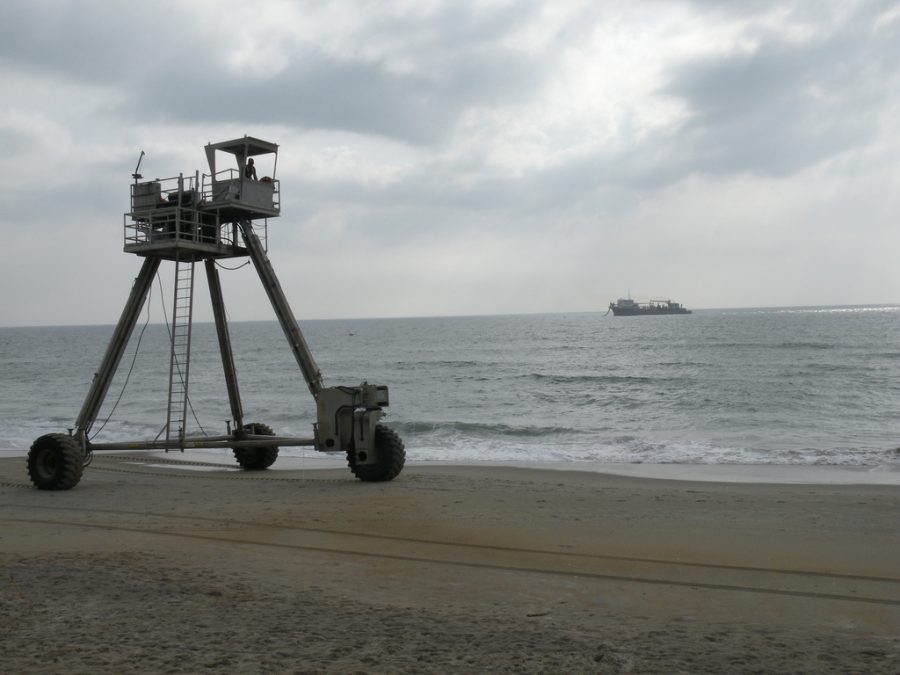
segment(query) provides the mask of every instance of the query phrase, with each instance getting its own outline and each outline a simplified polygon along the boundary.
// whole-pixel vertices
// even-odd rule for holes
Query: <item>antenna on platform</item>
[[[139,173],[140,164],[145,154],[144,150],[141,150],[138,162],[134,172],[132,176],[136,183],[144,177]]]

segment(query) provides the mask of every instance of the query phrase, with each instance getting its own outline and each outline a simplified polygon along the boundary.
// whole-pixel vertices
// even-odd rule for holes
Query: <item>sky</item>
[[[282,216],[268,222],[269,256],[298,319],[604,311],[615,298],[672,299],[693,308],[900,303],[900,2],[838,0],[715,2],[708,0],[623,2],[590,0],[299,2],[145,2],[5,0],[0,32],[0,326],[115,324],[141,263],[123,250],[123,215],[129,208],[129,185],[141,151],[145,179],[207,171],[203,145],[248,135],[277,143]],[[231,320],[266,320],[274,317],[252,267],[221,271]],[[161,298],[175,275],[171,264],[163,263]],[[209,320],[208,301],[197,300],[195,318]]]

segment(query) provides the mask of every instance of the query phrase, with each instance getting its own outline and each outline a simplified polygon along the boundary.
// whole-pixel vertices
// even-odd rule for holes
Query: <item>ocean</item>
[[[562,463],[573,468],[594,463],[765,464],[900,466],[900,306],[698,310],[689,316],[615,317],[601,313],[299,321],[328,386],[366,382],[389,385],[391,402],[386,420],[404,439],[409,461]],[[113,326],[0,328],[0,367],[2,382],[0,453],[24,456],[35,437],[71,427],[112,334]],[[264,422],[280,434],[311,437],[315,406],[277,322],[233,322],[230,327],[246,421]],[[165,424],[169,338],[165,324],[138,324],[92,434],[97,441],[154,439]],[[224,434],[230,414],[213,324],[194,325],[190,389],[190,433]],[[309,456],[311,448],[285,448],[282,455]]]

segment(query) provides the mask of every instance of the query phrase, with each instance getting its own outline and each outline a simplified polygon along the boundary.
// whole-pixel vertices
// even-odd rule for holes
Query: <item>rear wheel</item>
[[[234,447],[233,452],[236,460],[244,470],[265,470],[276,461],[279,450],[277,446],[258,446],[256,447]],[[243,431],[249,434],[274,436],[274,431],[266,425],[259,423],[250,423],[243,426]]]
[[[38,438],[31,446],[27,459],[28,474],[36,488],[46,490],[68,490],[77,485],[83,475],[84,459],[82,448],[74,437],[64,434],[47,434]]]
[[[357,461],[356,453],[351,450],[347,452],[349,466],[354,475],[361,480],[367,482],[390,481],[400,474],[405,464],[405,447],[399,436],[391,429],[378,423],[375,429],[375,444],[376,462],[369,464],[362,464]]]

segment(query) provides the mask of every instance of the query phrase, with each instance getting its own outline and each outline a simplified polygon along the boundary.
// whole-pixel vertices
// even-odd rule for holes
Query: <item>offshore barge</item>
[[[651,300],[647,303],[638,303],[630,298],[620,299],[615,302],[610,303],[609,308],[615,316],[671,315],[672,314],[691,314],[692,312],[680,304],[669,300]]]

